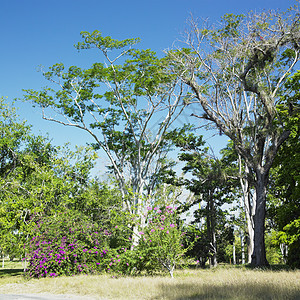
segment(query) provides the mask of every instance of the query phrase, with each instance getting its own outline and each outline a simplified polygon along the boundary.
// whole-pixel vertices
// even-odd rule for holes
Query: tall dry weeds
[[[33,293],[62,294],[68,294],[84,296],[89,299],[189,299],[231,299],[246,300],[263,299],[293,300],[300,299],[300,271],[270,271],[252,270],[232,268],[222,269],[218,268],[213,270],[189,270],[177,271],[174,278],[154,276],[155,277],[129,277],[113,278],[107,275],[95,276],[83,276],[39,279],[10,284],[4,283],[0,280],[0,293],[26,294]]]

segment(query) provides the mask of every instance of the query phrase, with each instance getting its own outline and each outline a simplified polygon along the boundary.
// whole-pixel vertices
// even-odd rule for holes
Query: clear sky
[[[149,1],[137,0],[130,1],[110,0],[47,0],[0,0],[0,30],[1,34],[0,51],[0,96],[7,96],[10,100],[23,95],[22,89],[39,89],[48,84],[37,70],[40,65],[48,67],[56,63],[62,62],[68,66],[72,65],[87,66],[95,62],[98,57],[89,55],[88,51],[79,52],[72,46],[80,40],[80,32],[98,30],[105,35],[118,39],[141,37],[140,48],[150,48],[159,53],[165,49],[171,47],[173,42],[177,39],[187,26],[187,20],[191,14],[196,17],[209,19],[213,22],[218,20],[221,16],[227,13],[242,14],[252,10],[259,11],[273,9],[285,10],[290,6],[296,4],[296,0],[226,0],[153,0]],[[16,106],[20,106],[19,115],[33,125],[33,131],[44,135],[47,131],[55,144],[61,144],[68,142],[79,144],[85,144],[89,139],[87,135],[83,135],[76,130],[65,128],[59,125],[42,120],[38,109],[33,109],[30,105],[18,102]],[[217,149],[224,142],[224,138],[214,142]]]

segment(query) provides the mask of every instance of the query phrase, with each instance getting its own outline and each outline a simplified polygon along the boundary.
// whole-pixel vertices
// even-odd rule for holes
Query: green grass
[[[235,299],[239,300],[270,299],[279,300],[300,299],[300,270],[289,271],[276,267],[275,270],[254,270],[244,267],[238,267],[222,266],[217,268],[204,270],[194,269],[176,270],[174,279],[164,276],[123,277],[117,278],[108,275],[90,276],[81,276],[37,279],[26,280],[19,268],[15,271],[7,269],[1,270],[0,277],[0,293],[11,293],[16,294],[26,293],[69,294],[86,296],[90,299],[172,299],[176,300],[185,299],[189,300],[200,299]]]
[[[23,263],[20,261],[5,261],[4,268],[2,268],[2,262],[1,260],[0,277],[0,288],[8,284],[19,283],[23,283],[24,281]]]

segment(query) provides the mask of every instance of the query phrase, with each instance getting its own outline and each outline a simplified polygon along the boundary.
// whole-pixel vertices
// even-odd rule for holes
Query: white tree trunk
[[[242,264],[245,264],[245,249],[244,236],[241,230],[240,234],[241,244],[241,250],[242,260]]]
[[[280,248],[283,259],[283,261],[286,265],[287,261],[288,249],[288,245],[287,245],[283,243],[281,245],[280,243]]]
[[[236,253],[235,242],[234,240],[233,247],[233,264],[236,265]]]
[[[242,208],[243,206],[244,210],[247,228],[247,248],[248,258],[247,262],[251,264],[251,259],[253,251],[254,245],[254,224],[253,217],[255,213],[256,195],[255,193],[252,197],[250,190],[250,185],[248,180],[249,170],[248,166],[244,165],[245,173],[243,177],[242,170],[242,159],[240,153],[238,156],[239,165],[239,169],[240,183],[242,190],[242,199],[240,202]]]
[[[254,247],[254,229],[251,221],[247,221],[247,234],[248,232],[247,239],[247,263],[249,263],[249,265],[252,261],[252,255]]]

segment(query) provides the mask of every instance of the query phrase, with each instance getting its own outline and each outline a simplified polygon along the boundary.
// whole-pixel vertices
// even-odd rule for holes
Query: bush
[[[146,226],[140,228],[139,237],[139,243],[136,247],[132,247],[131,241],[130,237],[122,241],[123,246],[116,249],[109,249],[106,262],[106,271],[122,275],[130,275],[139,274],[143,272],[147,274],[153,274],[164,269],[168,271],[172,277],[175,267],[186,251],[183,246],[182,242],[184,235],[181,230],[180,222],[175,209],[170,206],[159,207],[148,207],[148,212],[146,216]],[[114,237],[120,229],[121,236],[126,227],[117,225],[117,230],[113,235]]]
[[[69,276],[79,274],[87,274],[105,272],[123,275],[130,275],[144,272],[151,274],[164,268],[172,277],[175,266],[182,257],[186,251],[182,245],[183,236],[176,210],[169,206],[148,208],[147,224],[139,233],[140,238],[138,246],[132,247],[131,238],[124,233],[124,226],[115,225],[111,232],[100,228],[85,217],[77,212],[67,210],[52,216],[44,216],[37,221],[32,232],[32,237],[26,245],[28,265],[27,271],[28,277],[54,277],[62,275]],[[119,231],[121,238],[117,238]]]
[[[99,229],[96,224],[93,224],[80,214],[70,211],[66,211],[53,216],[43,217],[39,219],[34,227],[32,238],[25,246],[27,253],[26,258],[28,261],[27,275],[31,277],[54,277],[62,275],[69,275],[93,273],[97,273],[106,269],[108,262],[110,258],[108,253],[107,244],[107,240],[109,233],[105,230]]]
[[[186,251],[183,245],[183,238],[184,234],[181,230],[180,222],[175,209],[170,206],[157,207],[148,207],[147,224],[144,229],[141,230],[139,244],[137,248],[138,257],[137,262],[137,269],[144,270],[150,273],[165,268],[173,278],[173,272],[175,267]]]

